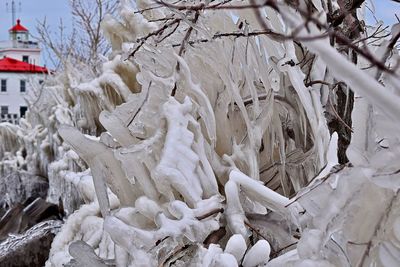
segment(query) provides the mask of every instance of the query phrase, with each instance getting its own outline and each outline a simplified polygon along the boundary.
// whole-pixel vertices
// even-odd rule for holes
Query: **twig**
[[[173,251],[170,254],[166,259],[166,260],[159,264],[159,267],[167,266],[166,265],[166,263],[170,261],[175,256],[179,253],[184,251],[190,247],[191,245],[188,244],[182,247],[177,246],[179,247],[177,248]],[[170,266],[169,264],[168,266]]]
[[[391,211],[393,211],[392,207],[393,207],[395,201],[398,196],[400,190],[397,190],[397,191],[391,200],[383,215],[380,219],[378,223],[376,224],[373,235],[372,236],[369,241],[368,241],[366,250],[364,252],[359,265],[357,265],[361,267],[364,266],[365,261],[368,255],[369,257],[370,253],[370,252],[372,245],[373,238],[377,236],[381,228],[383,223],[387,220]]]
[[[203,243],[206,248],[208,248],[210,244],[215,244],[219,242],[226,234],[226,230],[225,227],[222,227],[215,231],[214,231],[209,235],[207,237],[204,241]]]
[[[181,45],[178,55],[181,56],[182,56],[183,53],[185,48],[185,45],[188,41],[190,37],[193,30],[193,28],[191,25],[186,33]],[[193,20],[192,21],[193,24],[196,24],[198,20],[200,14],[201,13],[197,11]]]
[[[152,84],[152,80],[151,82],[150,80],[147,92],[145,98],[138,109],[129,121],[126,126],[127,127],[131,126],[130,125],[136,117],[141,110],[144,105],[146,102],[148,98],[150,89]]]
[[[177,18],[165,24],[160,28],[159,29],[148,34],[144,37],[138,39],[137,41],[140,42],[138,46],[130,53],[129,57],[133,57],[137,51],[141,48],[148,39],[152,37],[160,34],[169,27],[179,22],[182,19]]]
[[[307,83],[305,83],[306,88],[307,87],[309,87],[315,84],[323,84],[329,86],[333,85],[325,81],[319,80],[313,80],[315,81],[311,81]]]
[[[224,211],[224,209],[222,208],[218,208],[220,209],[215,209],[203,215],[197,216],[196,219],[201,220],[202,220],[218,213],[223,213]]]
[[[246,222],[244,222],[247,227],[248,227],[253,231],[259,236],[263,238],[263,239],[268,241],[268,240],[265,236],[261,234],[259,230],[255,228],[249,223],[245,221]]]
[[[306,192],[298,196],[294,199],[288,204],[284,207],[286,208],[288,207],[299,200],[299,199],[308,194],[314,190],[327,180],[331,175],[336,173],[343,169],[346,166],[344,165],[340,165],[339,168],[338,168],[333,171],[332,171],[324,177],[320,179],[321,182],[317,184]],[[305,188],[307,188],[315,179],[319,174],[317,174],[314,178],[310,180],[310,181],[306,186]]]
[[[340,116],[337,112],[335,108],[331,102],[331,101],[328,100],[328,102],[332,110],[333,111],[336,118],[351,132],[353,132],[353,130]]]

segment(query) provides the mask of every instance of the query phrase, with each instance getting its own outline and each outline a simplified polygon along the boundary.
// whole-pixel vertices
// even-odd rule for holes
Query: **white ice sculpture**
[[[125,0],[120,2],[120,18],[106,17],[102,23],[103,30],[113,49],[97,78],[84,66],[73,66],[66,61],[65,71],[51,77],[42,91],[39,86],[29,98],[33,108],[19,126],[0,124],[1,174],[21,168],[49,176],[49,201],[56,202],[60,196],[69,216],[53,243],[47,266],[164,266],[395,266],[399,256],[399,220],[400,214],[398,158],[400,154],[398,131],[399,109],[399,69],[390,74],[368,67],[369,61],[360,58],[357,64],[351,63],[330,45],[328,38],[313,38],[322,28],[313,26],[296,28],[305,22],[301,12],[306,2],[301,0],[296,8],[278,0],[278,8],[260,7],[261,17],[249,8],[231,9],[236,5],[246,5],[247,1],[209,2],[205,5],[231,6],[228,10],[200,8],[200,2],[171,2],[165,7],[158,1],[139,0],[135,3]],[[329,134],[326,113],[332,87],[325,84],[307,83],[307,79],[329,83],[344,81],[357,95],[353,112],[353,139],[347,152],[351,165],[337,166],[338,133]],[[268,34],[255,34],[266,26],[276,33],[299,33],[300,41],[288,39],[281,41]],[[314,20],[325,23],[327,1],[314,1]],[[385,55],[387,40],[368,47],[381,56]],[[398,53],[385,59],[393,65]],[[185,10],[182,5],[192,5],[192,11]],[[78,201],[86,202],[78,208]]]

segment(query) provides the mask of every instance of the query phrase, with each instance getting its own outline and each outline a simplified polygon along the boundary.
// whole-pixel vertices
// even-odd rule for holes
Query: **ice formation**
[[[98,78],[83,66],[66,65],[63,73],[57,74],[30,96],[31,110],[20,126],[0,124],[2,174],[21,168],[48,177],[50,187],[48,200],[55,203],[61,201],[69,216],[53,243],[46,266],[236,266],[394,266],[400,259],[400,223],[399,172],[395,162],[400,154],[398,130],[400,73],[382,73],[376,68],[363,69],[369,62],[361,58],[357,64],[352,63],[330,45],[328,38],[307,38],[322,33],[319,27],[296,29],[304,20],[291,5],[279,5],[281,16],[269,6],[260,10],[270,18],[265,22],[272,31],[281,33],[295,31],[305,40],[299,43],[289,39],[280,42],[267,35],[249,35],[247,31],[258,31],[262,25],[253,10],[245,9],[201,9],[184,12],[174,5],[199,5],[197,1],[160,6],[159,2],[122,0],[120,6],[120,18],[107,17],[101,25],[114,50]],[[330,135],[325,115],[330,87],[324,84],[306,85],[308,80],[344,81],[357,95],[353,112],[354,134],[347,154],[351,164],[339,166],[336,154],[338,139],[336,132]],[[322,22],[326,19],[326,1],[312,0]],[[245,5],[243,1],[224,1],[220,5]],[[386,60],[395,62],[399,55],[394,52]],[[168,22],[171,26],[159,31]],[[311,61],[307,53],[314,53]],[[383,39],[380,46],[388,45]]]

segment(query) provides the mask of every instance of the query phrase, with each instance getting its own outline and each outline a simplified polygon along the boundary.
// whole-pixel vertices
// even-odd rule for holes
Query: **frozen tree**
[[[60,196],[69,215],[61,231],[54,239],[47,266],[367,266],[396,266],[400,261],[400,207],[397,159],[400,155],[398,129],[400,113],[398,40],[400,36],[400,23],[386,29],[381,23],[367,27],[362,20],[367,3],[363,1],[318,0],[302,1],[285,0],[217,1],[177,1],[123,0],[116,16],[106,15],[100,24],[112,50],[100,73],[94,78],[86,67],[66,62],[65,71],[51,78],[44,89],[31,96],[32,110],[20,127],[1,126],[1,136],[8,142],[2,142],[1,155],[9,158],[4,168],[18,168],[23,164],[28,171],[40,170],[49,177],[50,187],[48,200],[55,202]],[[85,202],[79,209],[74,201]]]

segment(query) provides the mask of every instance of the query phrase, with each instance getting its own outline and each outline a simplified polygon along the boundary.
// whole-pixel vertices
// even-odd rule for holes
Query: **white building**
[[[48,72],[47,68],[39,66],[41,50],[37,42],[29,40],[29,31],[25,27],[21,25],[20,20],[17,20],[17,24],[9,30],[9,41],[0,41],[0,109],[1,121],[17,122],[20,117],[24,117],[27,110],[27,105],[25,99],[26,94],[30,89],[30,84],[31,78],[35,77],[40,81],[44,80],[45,76]]]

